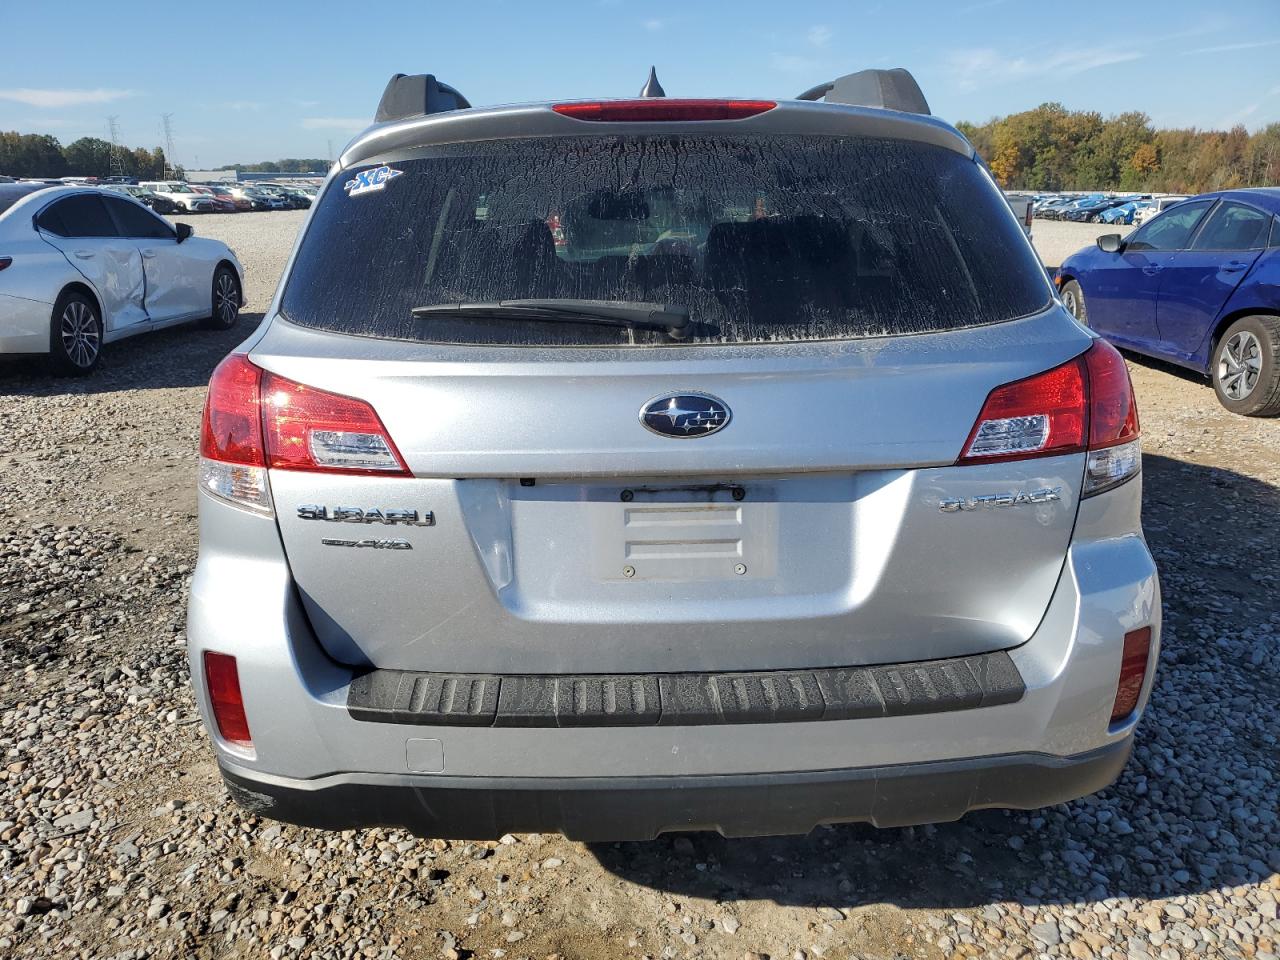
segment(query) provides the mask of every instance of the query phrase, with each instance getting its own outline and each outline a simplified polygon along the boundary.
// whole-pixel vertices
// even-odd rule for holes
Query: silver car
[[[1125,766],[1157,661],[1161,615],[1157,572],[1141,531],[1138,417],[1124,360],[1066,313],[1001,193],[957,130],[933,117],[905,71],[868,71],[825,84],[793,100],[604,100],[479,109],[430,76],[393,78],[372,127],[347,146],[310,213],[263,325],[214,371],[204,417],[200,467],[200,556],[191,591],[188,630],[193,681],[223,776],[236,801],[259,815],[331,829],[397,824],[427,836],[486,838],[512,831],[558,831],[578,839],[650,838],[667,831],[715,829],[727,835],[794,833],[839,820],[895,825],[952,820],[975,808],[1053,805],[1107,787]]]

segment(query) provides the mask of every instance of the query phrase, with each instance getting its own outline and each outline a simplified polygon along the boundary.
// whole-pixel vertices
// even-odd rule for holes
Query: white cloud
[[[352,132],[358,132],[370,125],[371,120],[363,118],[321,117],[311,117],[301,119],[300,124],[304,129],[313,130],[331,129]]]
[[[228,101],[221,104],[222,107],[236,111],[258,111],[264,106],[261,102],[245,100]]]
[[[1280,45],[1280,38],[1262,41],[1242,42],[1193,49],[1186,52],[1190,54],[1199,54],[1229,52],[1243,50],[1260,48]]]
[[[1044,75],[1067,77],[1111,65],[1140,59],[1145,55],[1138,51],[1110,48],[1069,48],[1043,56],[1031,58],[1022,56],[1008,57],[991,48],[977,48],[956,51],[947,58],[947,68],[959,89],[968,91]]]
[[[774,52],[770,54],[770,62],[773,69],[778,72],[810,76],[815,76],[821,72],[816,61],[810,57]]]
[[[647,31],[654,32],[660,31],[664,28],[665,24],[663,20],[655,18],[643,21],[643,26]]]
[[[93,89],[54,89],[10,88],[0,90],[0,99],[15,101],[39,108],[57,108],[90,104],[105,103],[135,95],[133,91],[116,89],[99,88]]]
[[[815,25],[808,30],[807,35],[808,40],[814,47],[826,47],[834,35],[830,27],[823,25]]]

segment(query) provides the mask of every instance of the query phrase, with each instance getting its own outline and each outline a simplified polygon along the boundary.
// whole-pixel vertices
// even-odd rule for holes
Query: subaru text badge
[[[728,407],[716,397],[701,393],[664,394],[647,402],[640,410],[640,421],[650,431],[663,436],[678,438],[691,438],[705,436],[721,430],[730,423],[731,413]]]

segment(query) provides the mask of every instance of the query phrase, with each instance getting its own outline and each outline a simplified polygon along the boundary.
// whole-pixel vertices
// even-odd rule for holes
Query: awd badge
[[[384,165],[358,173],[355,177],[344,184],[344,190],[351,196],[382,190],[390,180],[401,175],[403,171]]]

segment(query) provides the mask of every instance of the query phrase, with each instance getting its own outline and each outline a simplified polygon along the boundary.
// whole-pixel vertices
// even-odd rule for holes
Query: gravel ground
[[[0,363],[0,857],[0,956],[74,958],[208,957],[523,958],[733,958],[1113,958],[1272,957],[1280,940],[1280,825],[1277,821],[1280,583],[1280,423],[1227,415],[1204,384],[1156,365],[1132,364],[1144,418],[1146,528],[1164,578],[1166,634],[1157,687],[1131,763],[1116,786],[1079,801],[1036,812],[981,812],[952,825],[880,831],[863,825],[818,829],[810,837],[740,840],[693,834],[642,844],[581,845],[552,836],[512,836],[498,843],[428,842],[392,830],[328,835],[243,816],[225,797],[196,717],[184,659],[183,602],[196,551],[194,469],[203,387],[215,362],[248,332],[268,301],[301,213],[199,217],[197,231],[229,240],[248,267],[248,313],[234,332],[177,329],[112,346],[98,375],[81,382],[50,379],[37,363]],[[1092,238],[1094,227],[1036,223],[1047,262]]]

